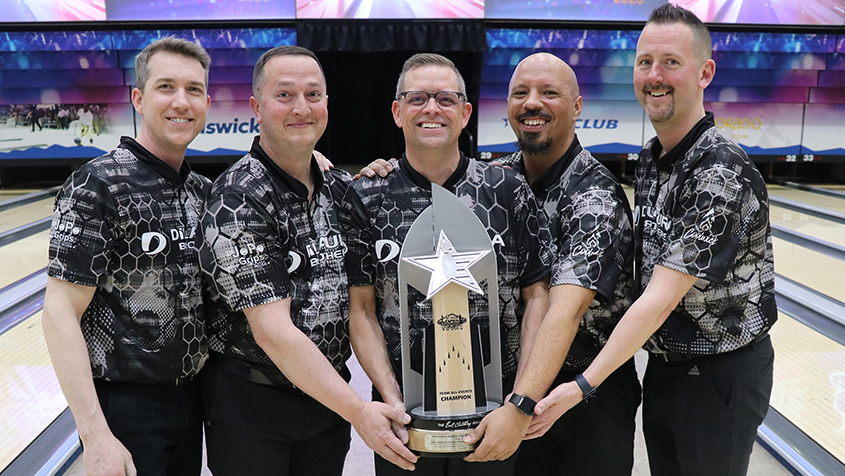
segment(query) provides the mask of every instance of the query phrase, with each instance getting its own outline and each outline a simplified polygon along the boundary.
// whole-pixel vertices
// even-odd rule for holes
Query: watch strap
[[[574,379],[577,384],[581,390],[583,395],[583,401],[588,402],[595,397],[596,389],[592,387],[585,377],[581,374],[577,374]]]
[[[527,416],[534,416],[534,409],[536,405],[536,402],[528,396],[517,394],[512,394],[508,401],[511,403],[513,403],[520,412]]]

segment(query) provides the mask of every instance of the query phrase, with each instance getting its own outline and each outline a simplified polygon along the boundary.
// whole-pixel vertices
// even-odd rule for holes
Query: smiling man
[[[118,148],[90,162],[72,174],[56,198],[50,240],[48,278],[42,323],[47,344],[58,379],[78,427],[86,474],[95,475],[199,475],[201,470],[202,426],[198,385],[194,378],[206,359],[206,341],[203,330],[202,279],[193,238],[211,182],[193,172],[184,160],[187,147],[204,127],[210,101],[207,91],[210,57],[200,46],[182,39],[166,38],[148,45],[135,60],[138,85],[132,92],[132,103],[143,121],[137,139],[123,137]]]
[[[709,32],[702,22],[686,9],[667,4],[654,10],[639,39],[633,76],[636,94],[658,135],[644,146],[636,171],[635,224],[636,273],[643,292],[619,322],[602,351],[585,371],[583,389],[574,382],[560,386],[536,406],[539,412],[563,412],[597,389],[611,373],[644,345],[650,353],[643,388],[643,425],[652,475],[666,476],[717,475],[739,476],[746,474],[757,429],[766,414],[773,381],[773,350],[768,331],[777,318],[774,290],[774,268],[766,186],[758,170],[739,146],[719,135],[712,113],[705,112],[703,96],[715,73]]]
[[[438,184],[460,197],[478,216],[493,242],[498,264],[499,316],[487,316],[483,297],[470,292],[470,308],[475,311],[472,318],[483,330],[489,326],[489,319],[500,319],[501,342],[492,344],[502,346],[504,394],[510,393],[522,362],[518,357],[530,353],[531,342],[547,306],[548,264],[551,258],[550,239],[545,221],[527,184],[511,170],[496,167],[465,157],[458,147],[458,139],[473,109],[467,101],[465,83],[451,60],[437,54],[419,54],[407,59],[400,75],[392,108],[395,124],[403,130],[406,149],[393,172],[384,178],[360,179],[354,183],[366,210],[365,223],[359,238],[350,242],[350,251],[358,258],[350,260],[350,327],[356,355],[373,383],[376,397],[403,411],[400,340],[398,268],[399,252],[409,228],[419,214],[432,203],[431,184]],[[482,463],[465,461],[459,458],[420,458],[416,471],[429,475],[509,475],[513,473],[515,456],[504,460]],[[410,306],[410,345],[412,362],[422,361],[422,339],[425,329],[432,321],[432,305],[421,293],[410,290],[414,304]],[[399,469],[376,457],[376,473],[380,476],[400,473]],[[397,434],[408,437],[403,428],[396,428]]]
[[[630,208],[625,193],[613,175],[581,146],[575,133],[575,125],[583,107],[575,73],[564,61],[549,53],[537,53],[522,60],[517,66],[509,83],[508,120],[518,139],[519,151],[501,162],[525,176],[548,218],[550,231],[557,249],[553,262],[550,292],[550,308],[542,323],[523,374],[513,390],[536,401],[543,397],[548,389],[578,379],[600,350],[632,301],[633,289],[633,229]],[[640,401],[640,386],[632,358],[607,378],[600,393],[562,416],[550,411],[534,418],[522,415],[510,404],[498,410],[480,425],[473,437],[485,436],[476,453],[480,459],[514,451],[526,433],[529,440],[522,442],[517,462],[517,475],[631,475],[636,411]]]
[[[350,422],[368,446],[403,469],[413,469],[416,458],[391,431],[391,419],[401,424],[410,420],[404,412],[380,402],[364,402],[347,383],[351,376],[346,363],[351,354],[347,325],[349,305],[345,259],[346,247],[341,230],[352,216],[346,195],[355,196],[348,173],[319,171],[312,150],[326,128],[328,116],[325,76],[315,54],[297,46],[279,46],[263,54],[254,67],[252,108],[261,129],[249,152],[214,182],[202,219],[200,259],[211,293],[209,316],[210,361],[201,378],[209,467],[215,475],[263,475],[340,476],[350,441]]]

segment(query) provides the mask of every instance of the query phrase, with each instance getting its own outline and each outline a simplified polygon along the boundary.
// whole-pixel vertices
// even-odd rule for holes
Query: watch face
[[[509,402],[513,403],[517,408],[520,412],[528,416],[534,416],[534,408],[536,404],[533,400],[528,397],[523,395],[513,394],[509,400]]]

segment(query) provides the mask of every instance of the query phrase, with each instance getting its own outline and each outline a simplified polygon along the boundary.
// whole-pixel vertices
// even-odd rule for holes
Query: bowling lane
[[[55,197],[50,196],[37,201],[12,208],[0,212],[0,233],[23,226],[52,215],[53,205]]]
[[[39,312],[0,336],[0,417],[0,472],[5,468],[68,406],[61,391],[48,355],[41,327],[41,313]]]
[[[843,199],[811,192],[778,185],[768,185],[769,195],[827,209],[841,213],[845,213],[845,199]],[[845,185],[842,189],[845,190]]]
[[[841,246],[845,246],[845,225],[832,221],[798,212],[772,204],[770,208],[770,223],[797,232],[834,244]]]
[[[774,382],[770,405],[839,460],[845,462],[845,374],[845,347],[784,314],[779,312],[779,320],[770,331],[775,349]]]
[[[11,199],[31,193],[41,191],[41,189],[0,189],[0,202]]]
[[[21,240],[0,247],[0,261],[3,265],[0,275],[0,289],[5,287],[47,266],[48,258],[48,251],[49,229]]]
[[[836,259],[780,239],[774,238],[773,242],[775,269],[777,273],[837,300],[845,302],[845,262]]]

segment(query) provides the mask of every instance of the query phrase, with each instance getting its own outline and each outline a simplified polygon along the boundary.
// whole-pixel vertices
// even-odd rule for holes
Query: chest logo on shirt
[[[379,262],[386,262],[391,260],[399,254],[400,250],[399,244],[393,241],[381,239],[376,241],[375,250],[376,256]]]
[[[142,249],[147,255],[152,256],[157,254],[164,250],[167,244],[167,239],[163,234],[150,231],[142,234],[141,241],[141,245]]]
[[[285,261],[288,274],[292,274],[298,269],[299,269],[303,261],[302,256],[294,251],[288,251],[288,257]]]
[[[141,239],[141,248],[147,255],[152,256],[162,252],[167,246],[168,239],[164,234],[153,231],[143,232]],[[174,243],[178,243],[179,250],[183,250],[195,249],[194,239],[196,227],[192,227],[187,232],[180,228],[172,228],[170,231],[170,241]]]
[[[317,242],[308,243],[306,246],[310,267],[315,267],[331,261],[343,261],[347,249],[345,244],[341,239],[339,234],[332,234],[334,235],[323,236],[319,238]]]

